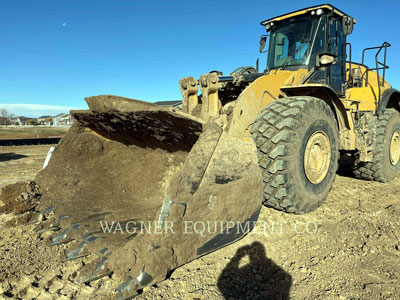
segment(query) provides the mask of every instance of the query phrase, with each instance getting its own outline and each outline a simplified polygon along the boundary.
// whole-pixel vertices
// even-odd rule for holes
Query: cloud
[[[17,116],[35,117],[39,117],[45,115],[49,115],[53,116],[62,113],[66,113],[70,110],[75,110],[86,109],[88,108],[76,107],[60,106],[52,105],[30,104],[0,104],[0,109],[3,108],[7,109],[10,112]]]

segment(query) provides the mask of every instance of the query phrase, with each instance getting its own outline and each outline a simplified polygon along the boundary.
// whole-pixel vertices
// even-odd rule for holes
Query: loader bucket
[[[71,112],[76,121],[55,150],[46,168],[39,173],[36,180],[40,187],[42,194],[36,220],[38,233],[51,232],[50,245],[65,244],[67,249],[62,258],[66,261],[88,256],[92,259],[75,276],[76,282],[89,282],[108,275],[115,281],[115,291],[111,298],[124,299],[135,294],[137,290],[165,279],[172,270],[194,259],[218,249],[239,239],[253,228],[261,208],[262,186],[255,146],[251,140],[231,136],[214,122],[205,123],[186,114],[172,111],[146,102],[113,96],[97,96],[86,99],[90,110]]]

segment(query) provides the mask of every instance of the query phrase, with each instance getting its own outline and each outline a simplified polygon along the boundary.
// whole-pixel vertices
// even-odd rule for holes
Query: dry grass
[[[0,140],[11,139],[18,139],[41,138],[45,138],[53,136],[61,136],[65,134],[68,128],[55,127],[10,127],[0,126]]]

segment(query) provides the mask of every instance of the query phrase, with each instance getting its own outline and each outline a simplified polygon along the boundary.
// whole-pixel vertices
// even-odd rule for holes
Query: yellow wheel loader
[[[65,249],[64,260],[84,259],[84,267],[72,275],[77,283],[87,283],[104,277],[116,283],[110,298],[124,299],[133,296],[142,288],[165,279],[177,267],[238,240],[255,226],[262,204],[286,212],[300,214],[315,210],[326,199],[334,181],[340,152],[351,154],[354,174],[360,178],[385,182],[397,177],[400,169],[400,92],[392,88],[385,80],[387,43],[364,50],[362,64],[351,61],[351,47],[346,38],[352,31],[356,20],[331,5],[318,5],[260,22],[269,34],[261,37],[260,48],[261,53],[269,40],[267,64],[263,72],[258,67],[241,67],[228,75],[213,71],[198,78],[186,77],[179,81],[183,99],[181,105],[167,108],[146,102],[108,95],[86,98],[90,110],[71,112],[76,121],[55,150],[46,168],[39,173],[36,180],[41,189],[42,196],[33,221],[39,234],[51,232],[50,244]],[[375,64],[372,68],[365,65],[363,59],[374,50]]]

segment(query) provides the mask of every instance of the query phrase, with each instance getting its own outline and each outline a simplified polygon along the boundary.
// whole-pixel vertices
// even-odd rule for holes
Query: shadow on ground
[[[350,178],[355,178],[351,166],[352,162],[351,155],[347,154],[344,154],[343,156],[342,154],[339,160],[339,169],[338,167],[337,175]]]
[[[10,161],[11,160],[16,160],[27,157],[28,156],[24,155],[13,153],[0,153],[0,162]]]
[[[239,248],[234,256],[222,272],[218,280],[218,288],[226,299],[259,299],[282,300],[289,299],[289,294],[292,282],[292,278],[290,274],[285,271],[277,265],[271,260],[266,257],[265,248],[259,241],[252,244]],[[246,257],[247,255],[251,261],[246,265],[240,268],[240,261]]]

